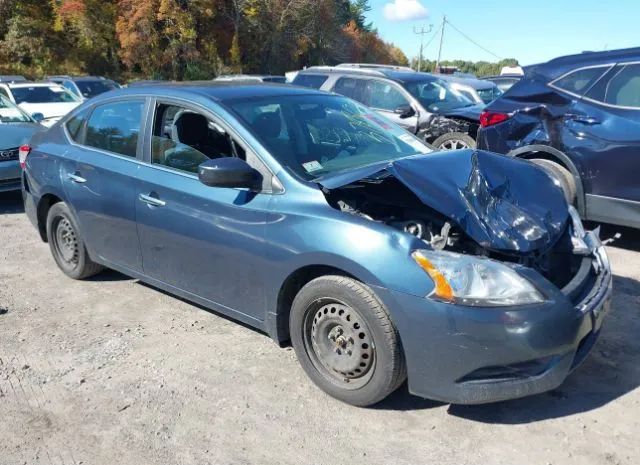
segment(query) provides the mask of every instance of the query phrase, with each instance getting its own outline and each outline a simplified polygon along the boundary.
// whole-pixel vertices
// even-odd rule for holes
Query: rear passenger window
[[[616,106],[631,108],[640,108],[640,64],[632,64],[630,65],[617,65],[608,75],[608,77],[603,79],[599,82],[588,92],[587,97],[597,101]]]
[[[292,84],[305,87],[316,89],[320,89],[325,82],[327,81],[328,77],[327,75],[303,74],[299,74],[294,80]]]
[[[85,145],[131,157],[136,157],[138,139],[140,130],[144,101],[128,101],[107,104],[99,106],[94,110],[87,124]]]
[[[393,85],[387,82],[375,80],[371,80],[366,82],[364,93],[364,99],[363,103],[368,106],[375,109],[389,111],[393,111],[402,106],[409,105],[409,102],[405,96]]]
[[[356,79],[343,77],[338,80],[333,88],[333,92],[359,101],[362,99],[362,92],[360,91],[361,85],[358,85],[362,82]]]
[[[575,94],[581,95],[591,87],[596,81],[609,67],[597,67],[595,68],[590,68],[577,70],[557,80],[552,82],[553,86]]]

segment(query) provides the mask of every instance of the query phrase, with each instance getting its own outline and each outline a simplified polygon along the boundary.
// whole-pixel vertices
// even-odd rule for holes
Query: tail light
[[[32,148],[28,145],[22,145],[19,149],[19,162],[22,169],[26,169],[26,160]]]
[[[509,119],[510,115],[506,113],[495,112],[491,111],[483,111],[480,116],[480,123],[482,127],[488,127],[496,124],[501,123]]]

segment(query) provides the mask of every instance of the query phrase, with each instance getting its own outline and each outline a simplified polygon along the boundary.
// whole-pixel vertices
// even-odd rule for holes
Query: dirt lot
[[[599,342],[588,361],[556,391],[526,399],[474,407],[450,406],[412,397],[404,387],[377,408],[359,409],[336,402],[311,385],[299,367],[292,350],[279,348],[267,336],[116,273],[105,273],[88,282],[73,282],[56,269],[46,244],[41,242],[23,213],[19,195],[0,195],[0,465],[31,464],[63,465],[74,464],[302,464],[357,463],[388,464],[640,464],[640,233],[623,229],[624,238],[609,249],[615,273],[614,305]],[[620,229],[609,227],[604,237]]]

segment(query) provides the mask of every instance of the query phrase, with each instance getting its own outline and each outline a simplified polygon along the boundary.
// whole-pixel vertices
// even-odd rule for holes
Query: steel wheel
[[[53,237],[54,246],[59,256],[66,264],[74,266],[78,265],[79,251],[78,242],[76,232],[68,218],[64,217],[58,217],[54,223],[55,233]]]
[[[374,343],[372,339],[372,334],[361,315],[352,308],[339,302],[324,299],[314,302],[306,313],[304,326],[305,330],[305,345],[308,353],[316,369],[328,380],[345,389],[358,389],[369,381],[374,370],[376,360]]]

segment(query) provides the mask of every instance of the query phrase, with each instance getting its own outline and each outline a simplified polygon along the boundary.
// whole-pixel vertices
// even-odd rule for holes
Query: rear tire
[[[406,366],[399,336],[387,310],[370,288],[354,279],[341,276],[324,276],[315,279],[303,287],[294,299],[290,315],[290,332],[293,346],[302,367],[315,384],[330,395],[346,403],[357,406],[368,406],[379,402],[398,388],[406,378]]]
[[[576,203],[577,191],[576,182],[572,174],[565,168],[559,164],[553,161],[545,159],[530,159],[530,161],[534,163],[544,170],[549,175],[559,184],[564,194],[568,204],[573,205]]]
[[[437,138],[432,144],[434,146],[439,150],[475,149],[477,146],[476,142],[470,135],[460,132],[451,132],[443,135]]]
[[[96,274],[103,270],[102,266],[92,261],[88,254],[76,221],[68,206],[63,201],[53,205],[48,212],[46,224],[46,230],[51,252],[58,267],[68,276],[73,279],[79,280],[87,278]]]

